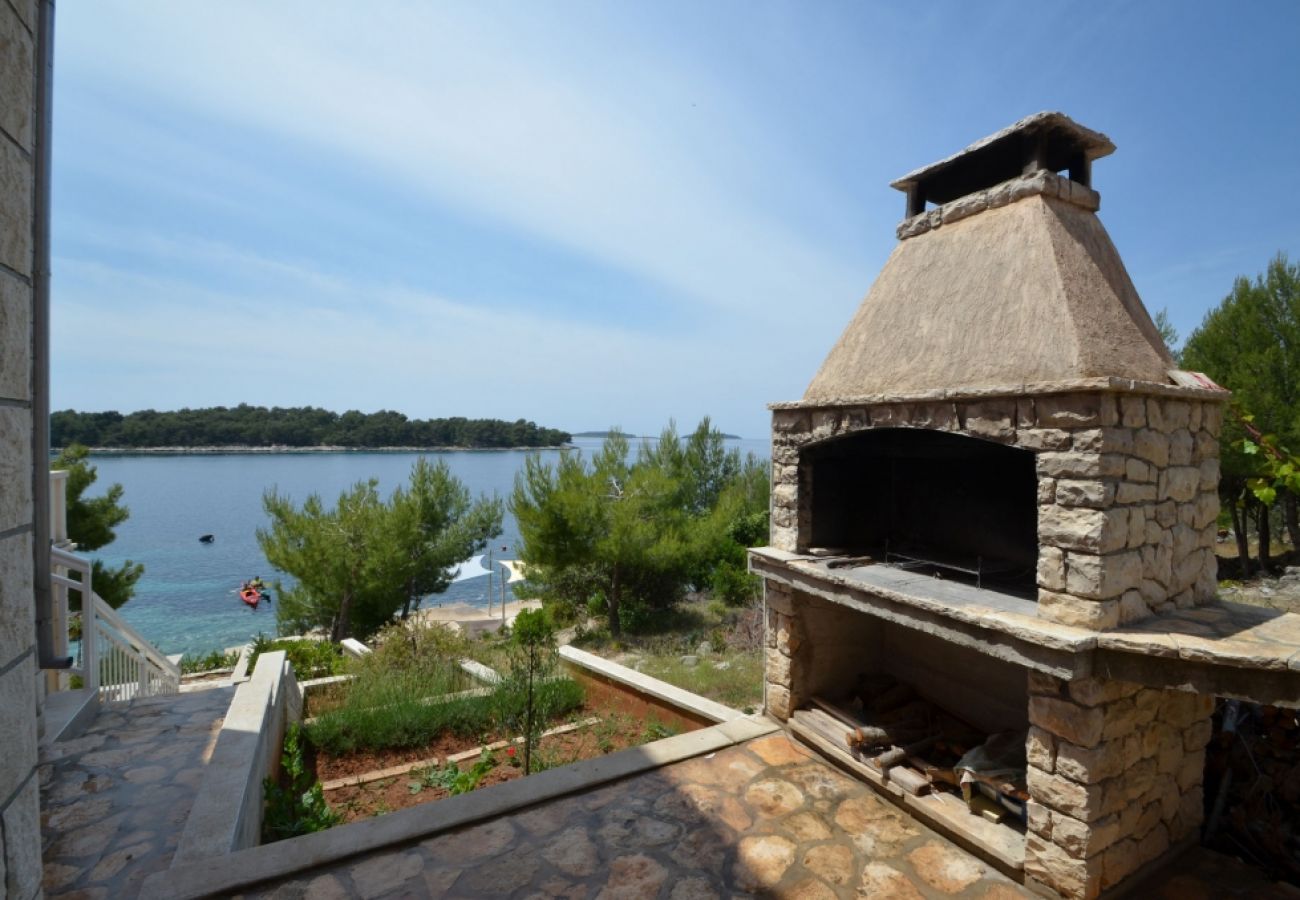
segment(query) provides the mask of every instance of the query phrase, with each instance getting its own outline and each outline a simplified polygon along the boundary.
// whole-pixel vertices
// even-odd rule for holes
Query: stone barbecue
[[[1091,163],[1115,150],[1109,139],[1058,113],[1039,113],[892,184],[908,196],[897,248],[800,401],[773,404],[771,546],[751,552],[751,569],[764,579],[767,620],[766,710],[824,753],[1029,885],[1074,898],[1127,888],[1175,849],[1196,840],[1203,817],[1204,754],[1216,695],[1293,705],[1300,699],[1300,631],[1295,616],[1219,602],[1216,595],[1219,436],[1227,395],[1207,380],[1177,371],[1097,215]],[[980,747],[1019,759],[971,771],[968,753]]]

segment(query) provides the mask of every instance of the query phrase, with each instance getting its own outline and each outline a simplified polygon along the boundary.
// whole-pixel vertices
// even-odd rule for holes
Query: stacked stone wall
[[[35,355],[32,328],[32,307],[35,122],[34,112],[36,3],[25,0],[0,5],[0,201],[0,747],[0,895],[21,900],[39,895],[42,880],[37,763],[37,671],[34,645],[33,540],[32,366]]]
[[[1071,898],[1090,898],[1119,884],[1177,844],[1194,836],[1203,818],[1202,780],[1214,698],[1195,694],[1147,688],[1127,682],[1089,678],[1067,682],[1031,672],[1029,710],[1031,725],[1027,742],[1029,794],[1025,876]]]
[[[1019,447],[1034,453],[1038,480],[1039,615],[1064,624],[1100,629],[1137,621],[1152,614],[1212,601],[1217,583],[1217,562],[1214,552],[1218,506],[1218,440],[1223,408],[1218,401],[1135,393],[1083,392],[1021,397],[903,402],[829,408],[776,410],[773,425],[772,547],[793,552],[807,550],[811,531],[812,491],[811,465],[801,464],[805,450],[822,442],[876,428],[911,427],[948,431]]]
[[[794,696],[795,684],[794,674],[803,640],[801,622],[793,606],[793,595],[789,589],[772,581],[765,581],[766,631],[764,679],[765,712],[785,722],[803,699]]]

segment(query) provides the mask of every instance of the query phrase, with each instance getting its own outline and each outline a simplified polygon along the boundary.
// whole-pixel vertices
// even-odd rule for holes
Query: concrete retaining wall
[[[221,856],[259,845],[263,813],[263,778],[278,776],[284,734],[289,724],[302,720],[302,694],[284,651],[260,654],[252,677],[237,688],[174,857],[173,865]]]

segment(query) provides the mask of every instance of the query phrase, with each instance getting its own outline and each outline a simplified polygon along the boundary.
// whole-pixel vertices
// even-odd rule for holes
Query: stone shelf
[[[1300,708],[1300,615],[1224,601],[1158,615],[1127,626],[1099,632],[1038,619],[1036,602],[879,564],[831,568],[832,560],[766,548],[750,550],[750,571],[793,588],[894,623],[919,630],[1042,673],[1067,680],[1095,675],[1130,681],[1152,687],[1177,688]]]

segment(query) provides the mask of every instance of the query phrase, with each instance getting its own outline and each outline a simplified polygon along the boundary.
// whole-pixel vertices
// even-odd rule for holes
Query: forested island
[[[133,449],[158,448],[286,447],[302,449],[317,447],[366,448],[495,448],[559,446],[572,440],[569,432],[538,426],[532,421],[464,418],[410,419],[400,412],[385,410],[367,414],[352,409],[341,414],[314,407],[272,408],[242,404],[238,406],[165,411],[145,410],[130,413],[61,411],[52,413],[50,439],[52,447],[65,447],[74,443],[90,447]]]

